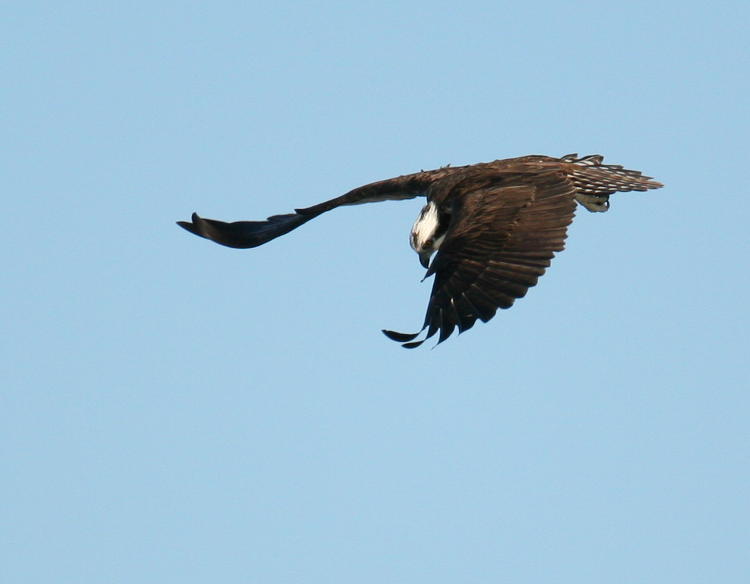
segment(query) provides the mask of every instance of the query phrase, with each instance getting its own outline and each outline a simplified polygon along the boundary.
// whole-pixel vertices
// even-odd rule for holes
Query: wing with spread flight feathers
[[[459,183],[455,188],[468,190],[454,199],[457,203],[446,237],[427,273],[435,278],[422,330],[414,334],[383,331],[389,338],[402,343],[405,348],[416,348],[439,331],[439,345],[457,328],[460,334],[473,326],[478,318],[485,323],[494,316],[498,308],[509,308],[517,298],[523,297],[545,271],[555,253],[563,249],[568,226],[574,217],[576,187],[561,170],[512,177],[476,190],[473,182]],[[413,341],[426,328],[426,338],[420,341]]]

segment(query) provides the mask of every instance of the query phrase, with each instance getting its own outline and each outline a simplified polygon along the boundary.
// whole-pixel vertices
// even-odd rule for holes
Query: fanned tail
[[[619,165],[603,164],[603,155],[591,155],[579,158],[577,154],[570,154],[560,158],[565,164],[567,173],[577,188],[576,200],[591,212],[603,212],[609,208],[608,196],[616,192],[645,191],[663,187],[663,185],[638,171],[626,169]]]

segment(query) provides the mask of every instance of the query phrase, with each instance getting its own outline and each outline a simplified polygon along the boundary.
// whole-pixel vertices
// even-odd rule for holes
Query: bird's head
[[[411,246],[419,256],[421,265],[426,268],[429,266],[430,259],[433,253],[438,250],[444,239],[450,218],[448,214],[441,213],[435,203],[431,201],[423,207],[411,230],[410,239]]]

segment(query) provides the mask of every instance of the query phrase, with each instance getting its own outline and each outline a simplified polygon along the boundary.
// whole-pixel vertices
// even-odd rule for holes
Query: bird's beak
[[[429,267],[430,260],[432,253],[433,252],[421,252],[417,255],[419,255],[419,260],[421,265],[426,269]]]

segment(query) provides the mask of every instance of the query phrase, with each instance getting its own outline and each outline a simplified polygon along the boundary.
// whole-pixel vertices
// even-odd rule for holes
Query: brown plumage
[[[192,215],[192,222],[177,222],[180,226],[195,234],[229,247],[246,248],[258,246],[290,231],[323,213],[340,206],[427,196],[427,203],[412,230],[412,245],[427,270],[426,277],[436,275],[422,330],[428,329],[424,340],[413,341],[419,335],[383,331],[389,338],[403,343],[404,347],[413,348],[439,332],[439,344],[457,328],[460,333],[472,327],[478,318],[485,322],[494,316],[498,308],[508,308],[534,285],[549,265],[555,252],[563,250],[568,226],[572,221],[577,201],[592,212],[607,211],[609,195],[619,191],[645,191],[663,186],[638,172],[604,164],[600,155],[579,158],[574,154],[560,158],[529,156],[459,167],[447,167],[398,177],[365,185],[341,196],[291,214],[271,216],[265,221],[221,222]],[[436,250],[437,254],[430,264],[429,259]]]

